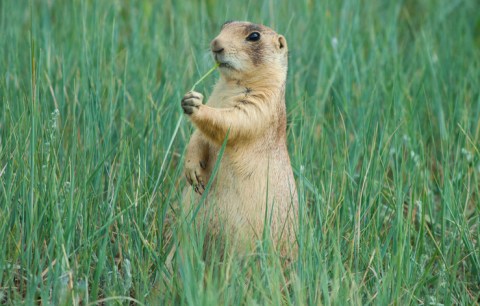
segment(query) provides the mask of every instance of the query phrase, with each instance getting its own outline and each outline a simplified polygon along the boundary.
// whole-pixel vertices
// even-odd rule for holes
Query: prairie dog
[[[187,92],[181,103],[184,112],[197,129],[193,134],[188,145],[185,162],[185,173],[187,181],[192,187],[189,193],[196,193],[197,200],[203,192],[216,162],[219,150],[228,132],[227,145],[211,189],[207,197],[206,206],[214,205],[212,218],[209,222],[209,234],[214,235],[225,232],[236,241],[247,245],[262,237],[266,221],[271,236],[278,249],[283,250],[294,248],[295,240],[294,231],[298,207],[296,188],[286,143],[286,119],[285,90],[288,62],[288,52],[286,39],[268,27],[247,22],[227,22],[222,27],[220,34],[212,40],[210,47],[215,60],[219,65],[220,77],[206,103],[202,105],[203,95],[197,92]]]

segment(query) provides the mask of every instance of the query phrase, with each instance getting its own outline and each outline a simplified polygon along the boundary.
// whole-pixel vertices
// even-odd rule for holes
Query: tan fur
[[[197,129],[192,136],[187,149],[185,167],[185,173],[188,181],[197,192],[194,198],[198,199],[209,179],[217,158],[218,153],[228,131],[228,142],[216,177],[207,198],[206,207],[214,205],[214,214],[208,224],[212,235],[225,231],[229,237],[233,237],[242,244],[249,244],[262,237],[267,210],[267,219],[271,220],[270,232],[279,249],[288,249],[295,244],[294,231],[298,204],[294,179],[286,144],[286,124],[285,87],[287,71],[287,47],[285,38],[267,27],[244,22],[232,22],[224,25],[221,32],[211,43],[212,52],[216,61],[220,64],[220,78],[206,104],[202,104],[203,96],[195,92],[188,92],[182,101],[183,109]],[[260,38],[257,42],[245,40],[252,32],[260,32]]]

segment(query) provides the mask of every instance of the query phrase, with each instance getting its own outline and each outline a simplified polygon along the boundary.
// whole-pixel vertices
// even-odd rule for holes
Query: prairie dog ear
[[[285,37],[282,35],[278,35],[276,39],[276,45],[278,50],[283,51],[287,51],[287,43]]]

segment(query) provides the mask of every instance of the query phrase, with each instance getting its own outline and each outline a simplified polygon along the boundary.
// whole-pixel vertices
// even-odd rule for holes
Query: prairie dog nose
[[[218,54],[223,52],[224,50],[224,49],[221,45],[218,39],[214,39],[211,44],[211,48],[212,52],[216,53]]]

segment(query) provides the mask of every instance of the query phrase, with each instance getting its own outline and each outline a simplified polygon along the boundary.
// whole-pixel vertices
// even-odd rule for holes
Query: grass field
[[[283,304],[468,305],[480,303],[480,4],[477,0],[331,1],[190,1],[109,1],[1,0],[0,11],[0,304],[109,304],[274,305]],[[267,24],[286,36],[290,52],[287,92],[288,144],[300,199],[298,258],[286,269],[266,242],[253,254],[203,262],[201,244],[205,234],[184,222],[172,227],[169,215],[178,214],[185,180],[182,174],[184,150],[193,129],[181,112],[180,99],[213,64],[208,45],[225,20],[247,20]],[[207,96],[217,77],[216,72],[196,88]],[[178,244],[171,270],[164,265],[169,251]],[[173,229],[173,240],[165,240],[165,232]]]

